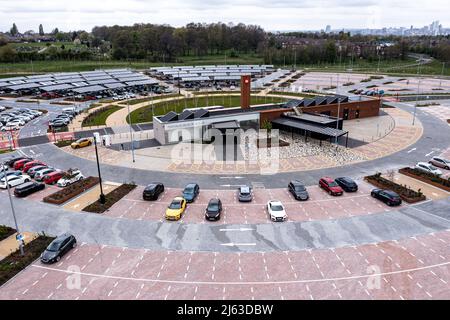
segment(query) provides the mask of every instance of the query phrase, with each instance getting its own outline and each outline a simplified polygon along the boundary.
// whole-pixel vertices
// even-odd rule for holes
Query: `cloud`
[[[447,0],[431,0],[425,5],[408,0],[368,0],[364,1],[352,0],[281,0],[271,1],[249,0],[167,0],[163,1],[147,0],[114,0],[104,1],[80,0],[73,1],[61,0],[14,0],[0,0],[0,30],[7,31],[15,21],[20,31],[32,29],[37,30],[39,23],[43,24],[46,31],[57,27],[64,31],[83,29],[88,30],[97,25],[131,25],[135,23],[153,23],[180,26],[190,22],[242,22],[248,24],[257,24],[268,30],[290,30],[321,29],[329,24],[334,28],[360,28],[369,27],[378,28],[386,26],[408,26],[412,24],[418,26],[428,24],[433,20],[440,20],[444,26],[450,25],[450,19],[447,13]]]

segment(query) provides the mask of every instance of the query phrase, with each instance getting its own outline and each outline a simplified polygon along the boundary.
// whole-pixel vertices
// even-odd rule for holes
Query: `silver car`
[[[428,162],[431,164],[437,167],[443,168],[447,170],[450,170],[450,160],[446,159],[442,157],[436,157],[438,156],[434,157]]]

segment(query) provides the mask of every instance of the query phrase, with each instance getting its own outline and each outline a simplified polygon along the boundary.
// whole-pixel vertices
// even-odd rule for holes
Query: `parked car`
[[[26,159],[30,159],[30,158],[23,156],[17,156],[19,157],[15,157],[8,159],[9,160],[5,161],[5,164],[12,168],[14,165],[14,163],[20,160]]]
[[[210,200],[207,207],[205,212],[205,216],[206,220],[215,221],[220,220],[220,218],[222,210],[222,203],[220,199],[216,198]]]
[[[424,172],[433,174],[437,176],[438,176],[442,175],[442,171],[437,168],[431,164],[430,163],[422,162],[418,162],[415,167],[417,169]]]
[[[143,192],[143,199],[153,201],[158,199],[159,195],[163,193],[164,191],[164,186],[163,184],[158,182],[154,182],[146,186]]]
[[[37,166],[45,166],[46,164],[40,161],[36,160],[30,162],[28,162],[23,166],[22,171],[25,173],[27,173],[30,168]]]
[[[42,179],[43,182],[47,184],[54,184],[58,182],[58,180],[62,178],[64,174],[64,173],[59,171],[55,171],[45,175]]]
[[[55,172],[57,171],[53,168],[49,168],[51,167],[37,171],[34,175],[34,179],[37,181],[43,181],[44,176],[53,172]]]
[[[437,167],[444,168],[442,169],[450,170],[450,160],[446,159],[442,157],[439,157],[435,156],[428,162],[431,164]]]
[[[389,190],[377,189],[373,189],[371,192],[371,196],[375,198],[380,200],[390,206],[394,206],[401,205],[402,201],[399,195],[393,191]]]
[[[15,187],[24,183],[31,181],[31,177],[30,177],[27,175],[21,175],[17,176],[13,175],[9,175],[11,176],[2,177],[4,178],[0,179],[0,188],[5,189],[9,186],[10,187]]]
[[[22,159],[15,162],[13,167],[15,171],[16,170],[22,170],[22,169],[26,163],[34,161],[33,159],[29,158],[24,158],[26,159]]]
[[[326,191],[331,195],[336,196],[340,196],[343,194],[343,190],[342,189],[332,178],[328,177],[324,177],[319,180],[319,187],[320,187]]]
[[[293,180],[288,184],[288,188],[289,192],[293,195],[296,200],[299,200],[304,201],[308,200],[309,196],[308,192],[306,188],[301,182],[297,180]]]
[[[180,197],[175,197],[169,205],[167,209],[166,208],[165,218],[168,220],[177,220],[181,219],[182,216],[185,211],[186,207],[186,201],[184,198]]]
[[[348,177],[338,177],[340,178],[336,178],[335,181],[345,192],[357,192],[358,190],[358,186],[355,181]]]
[[[22,175],[22,171],[18,170],[19,171],[12,171],[4,172],[0,172],[0,179],[1,179],[6,176],[18,176]]]
[[[37,172],[44,169],[48,168],[47,165],[38,165],[33,167],[32,167],[29,169],[27,173],[30,177],[34,178],[36,172]]]
[[[182,197],[189,203],[194,202],[200,191],[199,186],[197,183],[190,183],[184,188]]]
[[[89,146],[92,145],[92,141],[88,138],[82,138],[70,144],[72,149],[76,149]]]
[[[269,216],[271,220],[277,222],[281,222],[287,220],[287,215],[284,208],[283,204],[279,201],[274,201],[272,200],[267,203],[267,208]]]
[[[63,174],[63,175],[57,182],[58,187],[65,187],[69,185],[81,180],[85,178],[84,177],[79,169],[69,169],[67,173]]]
[[[11,131],[19,130],[21,129],[20,125],[16,124],[10,124],[9,122],[9,124],[2,126],[0,129],[2,132]]]
[[[41,191],[45,188],[45,184],[36,182],[28,182],[23,184],[16,187],[14,191],[14,195],[17,197],[25,197],[35,192]]]
[[[239,202],[251,202],[252,200],[252,195],[251,188],[248,186],[240,186],[238,190],[238,198]]]
[[[45,251],[41,254],[40,259],[42,263],[50,264],[51,263],[59,262],[62,256],[64,256],[67,252],[76,247],[77,243],[76,238],[72,235],[66,233],[58,237],[49,244]]]

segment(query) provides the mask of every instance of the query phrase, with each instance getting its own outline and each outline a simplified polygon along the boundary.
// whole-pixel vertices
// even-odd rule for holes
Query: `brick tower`
[[[241,91],[241,99],[240,97],[241,108],[248,108],[250,107],[250,103],[251,83],[251,76],[249,75],[245,75],[241,76],[241,85],[240,83]]]

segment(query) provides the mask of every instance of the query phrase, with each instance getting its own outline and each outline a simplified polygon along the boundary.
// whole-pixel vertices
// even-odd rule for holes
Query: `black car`
[[[45,188],[45,184],[44,183],[32,182],[28,182],[18,186],[14,189],[14,195],[17,197],[25,197],[35,192],[43,190]]]
[[[240,186],[238,190],[238,200],[241,202],[250,202],[252,201],[252,197],[251,188],[248,186]]]
[[[75,237],[69,234],[63,234],[52,241],[43,253],[41,254],[40,259],[42,263],[54,263],[60,261],[61,257],[65,255],[68,251],[75,247],[77,243]]]
[[[358,186],[351,178],[345,177],[340,177],[335,179],[336,183],[346,192],[354,192],[358,191]]]
[[[390,206],[396,206],[401,205],[402,201],[399,195],[396,193],[390,190],[377,189],[373,189],[371,192],[371,196],[375,198],[380,200]]]
[[[28,157],[20,156],[19,157],[15,157],[10,159],[5,162],[5,164],[9,166],[9,167],[13,167],[14,163],[17,161],[25,159],[29,159],[32,160]]]
[[[206,209],[205,214],[205,219],[208,220],[215,221],[220,220],[220,216],[222,211],[222,204],[220,199],[215,198],[210,200]]]
[[[196,183],[190,183],[184,188],[182,196],[186,201],[188,203],[194,202],[195,198],[198,196],[200,189],[199,190],[199,185]]]
[[[152,183],[146,186],[143,192],[143,199],[153,201],[158,199],[159,195],[163,193],[164,191],[164,186],[162,183],[156,182],[154,183]]]
[[[309,199],[309,195],[307,190],[305,186],[299,181],[297,180],[292,180],[288,185],[288,189],[297,201],[298,200],[305,201]]]

